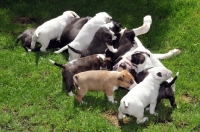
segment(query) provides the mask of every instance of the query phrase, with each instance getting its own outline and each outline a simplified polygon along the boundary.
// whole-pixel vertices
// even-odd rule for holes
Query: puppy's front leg
[[[112,94],[111,96],[107,95],[108,101],[114,103],[115,103],[114,100],[114,96]]]
[[[156,101],[152,102],[150,104],[150,114],[158,115],[159,114],[155,112],[155,108],[157,103]]]

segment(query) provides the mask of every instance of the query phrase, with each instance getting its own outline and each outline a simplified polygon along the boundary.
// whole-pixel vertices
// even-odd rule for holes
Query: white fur
[[[114,96],[108,96],[107,94],[108,101],[114,103]]]
[[[103,25],[110,22],[110,18],[111,19],[113,18],[105,12],[101,12],[97,14],[86,23],[79,32],[75,39],[69,44],[72,47],[78,50],[82,50],[88,46],[92,40],[94,36],[94,35],[99,28]],[[78,58],[78,54],[75,53],[69,49],[68,48],[68,46],[66,46],[55,52],[53,53],[60,53],[65,50],[67,49],[68,49],[69,54],[69,61],[73,60],[74,59]]]
[[[169,70],[163,67],[156,67],[149,70],[149,75],[140,83],[132,89],[121,99],[120,104],[118,111],[119,111],[118,117],[120,120],[123,119],[124,115],[127,114],[131,115],[137,118],[137,123],[143,123],[149,118],[144,117],[144,108],[148,105],[150,104],[150,114],[158,115],[155,112],[155,107],[157,102],[157,98],[160,85],[162,82],[168,79],[172,76],[172,72]],[[160,77],[156,74],[159,72],[161,72],[162,77]]]
[[[140,36],[138,35],[144,34],[148,32],[152,23],[152,20],[150,15],[148,15],[143,18],[144,22],[143,20],[143,25],[140,27],[133,29],[134,33],[135,31],[135,36]]]
[[[130,90],[136,86],[138,85],[134,80],[134,83],[130,86],[128,90]]]
[[[116,49],[115,50],[113,46],[109,46],[107,43],[107,47],[111,52],[115,53],[119,50]]]
[[[55,39],[60,40],[60,37],[66,25],[70,24],[73,21],[78,18],[80,18],[75,12],[71,11],[67,11],[62,14],[62,15],[57,17],[57,18],[52,19],[44,23],[40,26],[37,28],[32,37],[31,48],[32,49],[36,48],[35,47],[35,43],[38,42],[43,46],[39,49],[44,52],[45,52],[47,47],[48,47],[50,40]]]
[[[119,88],[116,86],[113,87],[113,92]]]
[[[105,54],[97,54],[97,58],[102,58],[104,61],[105,57]]]

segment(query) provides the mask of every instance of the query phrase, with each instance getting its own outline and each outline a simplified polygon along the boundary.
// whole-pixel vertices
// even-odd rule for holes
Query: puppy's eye
[[[156,75],[160,77],[162,77],[161,72],[158,72]]]

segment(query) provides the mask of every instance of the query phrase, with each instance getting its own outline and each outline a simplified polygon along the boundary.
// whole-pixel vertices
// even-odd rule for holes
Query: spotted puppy
[[[137,123],[144,123],[147,119],[148,121],[148,117],[144,117],[144,110],[146,106],[150,104],[150,114],[158,115],[157,114],[155,111],[156,104],[160,86],[160,84],[164,81],[168,79],[172,76],[172,72],[169,70],[163,67],[155,67],[148,70],[149,73],[147,77],[140,83],[132,89],[121,99],[119,108],[118,109],[118,115],[119,123],[121,124],[123,117],[124,119],[125,114],[128,114],[137,118]]]

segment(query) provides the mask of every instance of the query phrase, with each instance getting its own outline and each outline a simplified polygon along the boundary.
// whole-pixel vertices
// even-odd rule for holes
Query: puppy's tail
[[[171,87],[175,82],[179,75],[179,72],[177,72],[176,75],[171,82],[168,83],[168,87]]]
[[[22,35],[22,34],[18,36],[16,41],[15,44],[16,46],[21,39]]]
[[[74,49],[74,48],[69,45],[68,44],[68,48],[74,52],[78,54],[81,54],[82,56],[82,52],[79,50]]]
[[[125,108],[128,108],[128,104],[129,105],[127,101],[125,99],[124,102]]]
[[[56,66],[60,67],[64,69],[65,67],[61,64],[59,64],[54,61],[49,59],[50,62]]]
[[[78,78],[79,77],[75,74],[73,77],[74,83],[74,85],[76,89],[80,89],[80,87],[79,87],[77,82]]]

